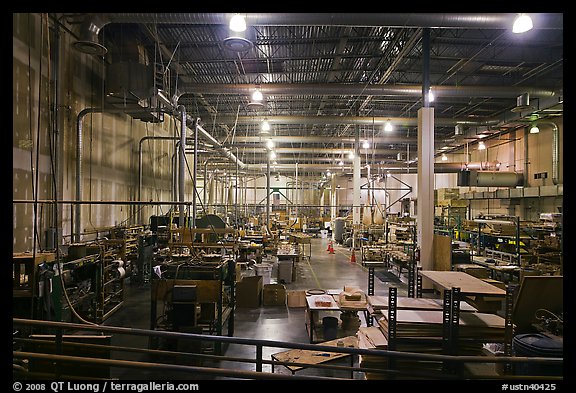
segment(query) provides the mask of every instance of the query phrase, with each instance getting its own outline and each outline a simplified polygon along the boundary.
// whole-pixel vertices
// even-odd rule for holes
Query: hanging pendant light
[[[530,16],[526,14],[520,13],[515,19],[513,25],[512,32],[517,34],[526,32],[532,29],[533,28],[533,24],[532,20]]]

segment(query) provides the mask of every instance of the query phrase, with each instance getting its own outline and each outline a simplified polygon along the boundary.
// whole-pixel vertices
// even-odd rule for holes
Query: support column
[[[353,171],[353,225],[354,231],[352,239],[352,248],[354,249],[356,245],[355,244],[356,237],[360,228],[361,197],[361,182],[359,144],[359,128],[357,128],[355,141],[354,148]]]
[[[335,233],[334,228],[335,230],[335,220],[337,216],[337,203],[336,182],[336,178],[335,174],[330,174],[331,179],[330,186],[330,196],[331,214],[331,218],[332,240],[335,240],[334,233]]]
[[[267,180],[266,187],[266,224],[267,232],[270,233],[270,173],[270,158],[268,155],[267,164],[267,172],[266,176]]]
[[[423,270],[433,270],[433,258],[434,204],[434,109],[425,107],[418,110],[418,170],[417,212],[417,244],[420,249],[420,263]]]

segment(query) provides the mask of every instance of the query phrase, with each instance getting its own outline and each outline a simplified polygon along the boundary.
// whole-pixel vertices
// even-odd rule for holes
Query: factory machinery
[[[63,248],[63,252],[13,253],[13,281],[14,315],[27,318],[75,322],[82,321],[101,323],[122,307],[125,297],[125,281],[134,274],[141,275],[145,262],[141,254],[150,250],[145,245],[150,242],[150,235],[142,226],[116,227],[95,230],[95,239],[88,242],[70,244]]]

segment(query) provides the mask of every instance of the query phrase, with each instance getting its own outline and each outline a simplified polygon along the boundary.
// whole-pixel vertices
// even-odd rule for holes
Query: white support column
[[[353,226],[354,230],[352,246],[353,250],[355,247],[355,240],[360,227],[361,203],[361,170],[360,165],[359,142],[359,130],[357,130],[355,143],[354,147],[353,170]]]
[[[332,236],[332,240],[334,240],[335,239],[334,234],[335,224],[335,220],[337,216],[337,203],[336,182],[336,178],[335,174],[331,174],[330,189],[330,194],[331,216],[331,222]]]
[[[433,270],[433,241],[434,207],[434,108],[424,107],[418,110],[418,169],[417,182],[418,186],[417,195],[417,243],[420,250],[420,264],[423,270]]]

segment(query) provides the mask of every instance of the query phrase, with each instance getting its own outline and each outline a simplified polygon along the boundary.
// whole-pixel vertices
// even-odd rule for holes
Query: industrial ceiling
[[[106,14],[59,14],[58,19],[69,23],[77,33],[76,50],[102,57],[110,65],[135,60],[153,70],[154,89],[163,93],[176,105],[184,105],[189,116],[200,119],[202,127],[213,139],[204,140],[204,146],[216,145],[233,153],[246,167],[263,165],[268,159],[267,139],[272,139],[276,155],[274,168],[280,172],[293,171],[297,162],[302,173],[316,174],[327,170],[351,172],[351,163],[346,154],[354,149],[354,141],[368,142],[369,148],[359,147],[363,163],[383,168],[403,168],[412,165],[417,152],[417,112],[423,105],[423,86],[429,86],[435,98],[430,104],[435,114],[434,141],[437,154],[453,151],[482,137],[493,138],[537,120],[549,121],[563,113],[563,14],[531,13],[534,29],[522,34],[513,33],[511,27],[516,14],[485,13],[444,14],[328,13],[244,13],[247,27],[241,34],[229,30],[230,13],[111,13]],[[108,97],[126,103],[126,90],[119,95],[108,88]],[[255,88],[263,92],[263,103],[257,104],[250,97]],[[147,94],[133,90],[132,97],[139,102]],[[261,125],[266,119],[271,130],[262,134]],[[387,121],[393,125],[393,131],[383,131]],[[116,85],[136,85],[134,80]]]

